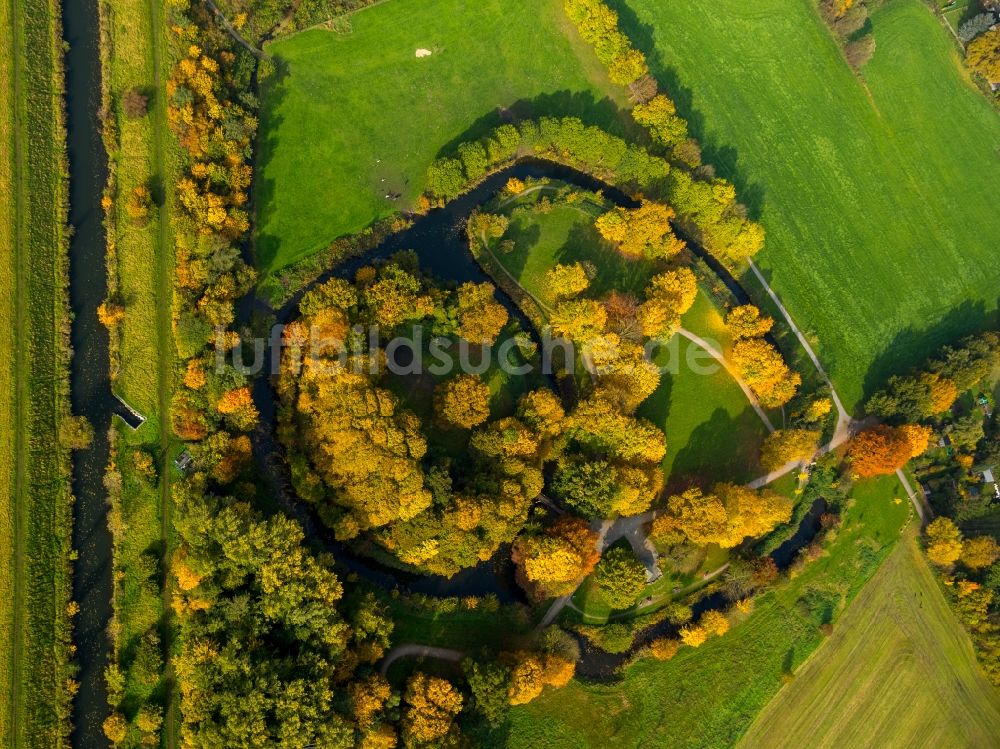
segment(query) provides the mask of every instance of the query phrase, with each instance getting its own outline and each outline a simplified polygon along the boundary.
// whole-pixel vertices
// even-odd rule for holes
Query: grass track
[[[980,747],[1000,745],[1000,693],[989,684],[980,669],[967,634],[950,609],[912,534],[907,535],[846,613],[831,636],[761,714],[739,746],[744,747],[813,747],[817,749],[847,746],[909,747],[913,746]]]
[[[718,3],[622,0],[629,32],[650,55],[653,72],[675,98],[705,146],[706,158],[737,183],[741,196],[767,229],[767,245],[758,261],[798,322],[811,335],[848,408],[889,372],[908,367],[954,336],[985,326],[997,307],[1000,268],[995,261],[1000,228],[995,196],[1000,193],[1000,117],[966,77],[949,33],[919,0],[889,0],[871,16],[878,49],[860,77],[852,72],[817,13],[814,0],[722,0]]]
[[[172,447],[170,408],[174,370],[172,327],[174,258],[169,217],[172,207],[175,157],[170,145],[163,91],[167,64],[165,7],[154,0],[110,0],[104,4],[104,61],[108,92],[116,103],[130,88],[153,89],[149,114],[139,120],[130,120],[120,113],[115,122],[118,136],[117,148],[112,154],[116,207],[108,226],[112,255],[110,262],[117,291],[126,303],[127,314],[120,331],[115,388],[148,417],[147,423],[135,434],[121,427],[115,448],[116,462],[124,480],[122,511],[129,529],[116,549],[116,566],[125,573],[117,592],[116,617],[121,627],[116,646],[126,659],[137,638],[150,627],[160,628],[167,667],[161,691],[166,698],[163,746],[176,747],[178,718],[170,660],[172,637],[170,573],[156,596],[149,590],[141,560],[152,549],[158,549],[163,569],[168,570],[172,547],[171,495]],[[125,202],[133,187],[150,184],[162,203],[147,226],[134,226],[126,217]],[[138,448],[153,455],[159,479],[154,486],[136,473],[131,453]],[[152,696],[149,687],[127,681],[126,704],[135,704]]]
[[[5,634],[0,639],[0,670],[5,696],[0,701],[0,742],[5,746],[54,746],[66,728],[65,664],[69,633],[65,606],[69,595],[68,559],[70,543],[69,454],[58,446],[57,425],[67,410],[67,360],[62,338],[67,320],[65,285],[67,256],[64,228],[66,223],[65,136],[62,114],[62,48],[60,7],[54,3],[10,0],[0,7],[0,49],[0,129],[3,139],[0,157],[0,238],[6,250],[0,270],[1,342],[10,355],[0,379],[5,398],[0,405],[0,416],[7,427],[0,446],[2,478],[0,494],[0,568],[0,610]]]

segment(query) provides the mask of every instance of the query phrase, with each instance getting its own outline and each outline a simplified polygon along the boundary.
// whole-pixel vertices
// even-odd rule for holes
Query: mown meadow
[[[835,631],[760,715],[739,745],[744,747],[859,746],[988,746],[1000,743],[1000,694],[988,683],[978,665],[967,634],[953,614],[912,533],[908,532],[838,623]]]
[[[618,4],[627,31],[649,58],[652,72],[673,96],[705,148],[705,160],[736,182],[742,199],[765,226],[768,240],[758,262],[802,328],[808,331],[849,408],[890,373],[916,363],[941,344],[983,326],[996,309],[1000,271],[994,259],[1000,224],[994,196],[1000,192],[1000,118],[964,73],[952,36],[919,0],[891,0],[871,14],[876,53],[858,75],[851,70],[811,0],[764,0],[749,5],[731,0],[709,5],[630,0]]]

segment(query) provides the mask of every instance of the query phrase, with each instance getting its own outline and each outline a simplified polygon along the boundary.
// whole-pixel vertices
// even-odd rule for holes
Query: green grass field
[[[554,749],[610,746],[677,747],[731,747],[782,685],[784,674],[800,667],[823,640],[819,627],[831,613],[836,623],[841,606],[855,596],[893,548],[913,514],[909,502],[894,502],[903,492],[894,477],[861,485],[854,490],[855,502],[846,514],[844,526],[824,557],[809,565],[801,575],[758,598],[754,612],[725,636],[711,640],[696,650],[685,648],[669,663],[644,660],[628,668],[622,681],[613,685],[592,685],[574,681],[564,689],[546,693],[532,703],[512,710],[508,747],[549,747]],[[808,604],[804,596],[823,601],[823,607]]]
[[[844,615],[831,636],[760,715],[739,746],[748,747],[817,747],[869,746],[888,747],[935,746],[944,747],[983,747],[1000,745],[1000,693],[990,685],[979,668],[969,638],[950,608],[922,554],[909,533]]]
[[[112,0],[102,6],[105,81],[117,135],[117,148],[110,153],[113,205],[108,222],[110,287],[126,307],[125,320],[113,336],[114,390],[147,417],[147,422],[135,433],[118,421],[113,455],[124,484],[119,512],[127,530],[116,537],[115,566],[120,572],[115,591],[115,653],[126,674],[123,711],[130,720],[143,702],[153,696],[158,703],[167,702],[164,743],[168,747],[176,745],[173,701],[164,699],[164,682],[145,684],[128,669],[138,639],[149,629],[156,628],[165,642],[169,643],[170,576],[166,569],[172,538],[170,519],[171,432],[169,410],[174,375],[172,330],[173,252],[170,224],[159,217],[171,208],[175,166],[161,93],[165,65],[164,9],[148,0]],[[125,204],[134,187],[148,186],[160,207],[146,224],[137,225],[128,218]],[[148,115],[132,120],[121,111],[121,98],[132,88],[155,92]],[[151,480],[135,468],[136,452],[152,457],[157,477]],[[150,576],[150,567],[162,571],[169,587],[160,586],[159,574]],[[134,740],[139,740],[139,729],[131,728]]]
[[[667,370],[657,390],[640,406],[638,414],[663,427],[667,437],[667,453],[663,465],[665,475],[675,486],[695,479],[706,484],[721,480],[747,481],[764,473],[758,464],[759,447],[767,433],[764,426],[733,379],[692,342],[676,337],[654,358],[656,363]],[[498,261],[529,292],[548,305],[544,275],[555,263],[590,262],[596,272],[589,289],[598,295],[617,290],[640,295],[656,269],[653,263],[626,260],[601,238],[593,226],[593,217],[602,211],[588,203],[558,204],[547,212],[519,210],[514,213],[506,238],[515,241],[510,253],[494,252]],[[731,345],[721,311],[703,288],[691,310],[684,316],[682,325],[725,350]],[[715,374],[703,374],[699,368],[708,361]],[[534,193],[518,202],[534,202],[541,193]]]
[[[517,115],[550,113],[584,115],[616,131],[625,126],[619,108],[626,105],[623,91],[614,92],[619,101],[608,100],[606,74],[591,51],[572,31],[563,13],[561,0],[486,0],[473,4],[452,0],[427,3],[416,0],[394,0],[352,15],[349,34],[314,29],[268,45],[285,75],[265,82],[257,178],[258,233],[256,239],[257,265],[271,272],[326,246],[335,237],[356,233],[377,219],[410,207],[422,191],[426,167],[447,146],[482,134],[502,121],[500,109],[511,108]],[[417,48],[432,50],[431,57],[417,59]],[[385,199],[389,193],[401,193],[399,201]]]
[[[907,367],[962,332],[982,327],[1000,297],[1000,268],[995,261],[1000,225],[995,197],[1000,191],[1000,118],[963,72],[951,35],[919,0],[890,0],[871,17],[878,49],[860,78],[852,72],[817,13],[813,0],[760,0],[751,4],[730,0],[711,4],[625,0],[626,30],[650,57],[653,73],[677,101],[705,146],[706,159],[737,183],[741,197],[767,228],[767,244],[758,261],[800,325],[813,336],[820,356],[849,406],[861,397],[864,387],[877,385],[889,371]]]
[[[62,335],[68,320],[64,290],[67,263],[65,134],[62,120],[61,79],[63,57],[60,8],[56,3],[11,1],[0,4],[0,230],[0,242],[4,249],[0,265],[0,343],[7,355],[0,371],[0,417],[5,427],[0,443],[0,682],[0,745],[19,747],[57,746],[68,726],[68,618],[71,509],[69,484],[70,455],[58,442],[58,422],[68,411],[67,358]]]

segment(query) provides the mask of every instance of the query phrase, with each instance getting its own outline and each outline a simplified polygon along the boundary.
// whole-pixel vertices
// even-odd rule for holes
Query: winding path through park
[[[385,676],[391,666],[396,660],[406,657],[428,657],[455,662],[460,662],[464,656],[464,652],[455,649],[407,643],[392,648],[384,657],[380,665],[380,675]]]

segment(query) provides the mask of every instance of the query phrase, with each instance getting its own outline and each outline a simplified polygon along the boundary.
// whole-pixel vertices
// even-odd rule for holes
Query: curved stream
[[[413,250],[417,256],[421,270],[441,280],[457,283],[494,281],[481,267],[470,252],[465,232],[465,222],[472,211],[491,200],[510,179],[549,178],[594,192],[601,191],[611,202],[624,207],[636,207],[638,202],[622,190],[568,166],[536,158],[529,157],[491,175],[475,187],[444,206],[417,218],[409,228],[390,236],[377,247],[336,265],[309,283],[276,311],[276,323],[283,324],[295,319],[302,298],[311,288],[334,277],[352,278],[358,268],[405,250]],[[389,567],[353,553],[336,541],[307,504],[298,499],[291,483],[282,449],[275,439],[276,393],[269,377],[257,377],[253,385],[254,401],[261,415],[260,424],[254,436],[254,455],[263,475],[271,477],[276,496],[283,508],[301,522],[308,538],[332,553],[345,567],[377,584],[443,597],[494,594],[503,602],[524,598],[513,580],[513,572],[505,551],[501,550],[492,560],[461,572],[451,578],[419,575]],[[748,295],[735,278],[715,259],[689,238],[685,237],[691,250],[706,262],[741,303],[748,301]],[[533,326],[512,298],[498,288],[497,297],[526,332],[536,333]],[[249,300],[241,306],[241,323],[248,325],[254,305]],[[263,361],[272,366],[273,351],[269,337]]]
[[[296,318],[302,297],[312,288],[334,277],[352,278],[358,268],[405,250],[414,250],[422,271],[440,280],[459,284],[467,282],[494,282],[470,253],[465,232],[465,222],[472,211],[492,199],[510,179],[546,178],[558,180],[591,191],[600,191],[617,206],[634,207],[639,204],[623,191],[569,167],[545,160],[531,158],[522,160],[491,175],[471,190],[452,201],[417,218],[409,228],[390,236],[377,247],[336,265],[313,280],[276,311],[276,323],[283,324]],[[504,603],[524,599],[523,594],[514,582],[512,565],[504,548],[488,561],[448,578],[398,570],[353,553],[336,541],[306,504],[298,499],[291,483],[282,449],[274,437],[276,418],[276,393],[269,377],[257,377],[253,385],[254,401],[260,413],[260,425],[254,435],[254,455],[263,475],[271,477],[275,495],[282,507],[300,521],[309,540],[332,553],[344,567],[377,584],[440,597],[495,595]],[[534,327],[514,300],[498,288],[497,297],[525,332],[535,335]],[[249,324],[253,304],[241,304],[241,323]],[[263,360],[270,368],[273,354],[272,341],[269,337]]]

